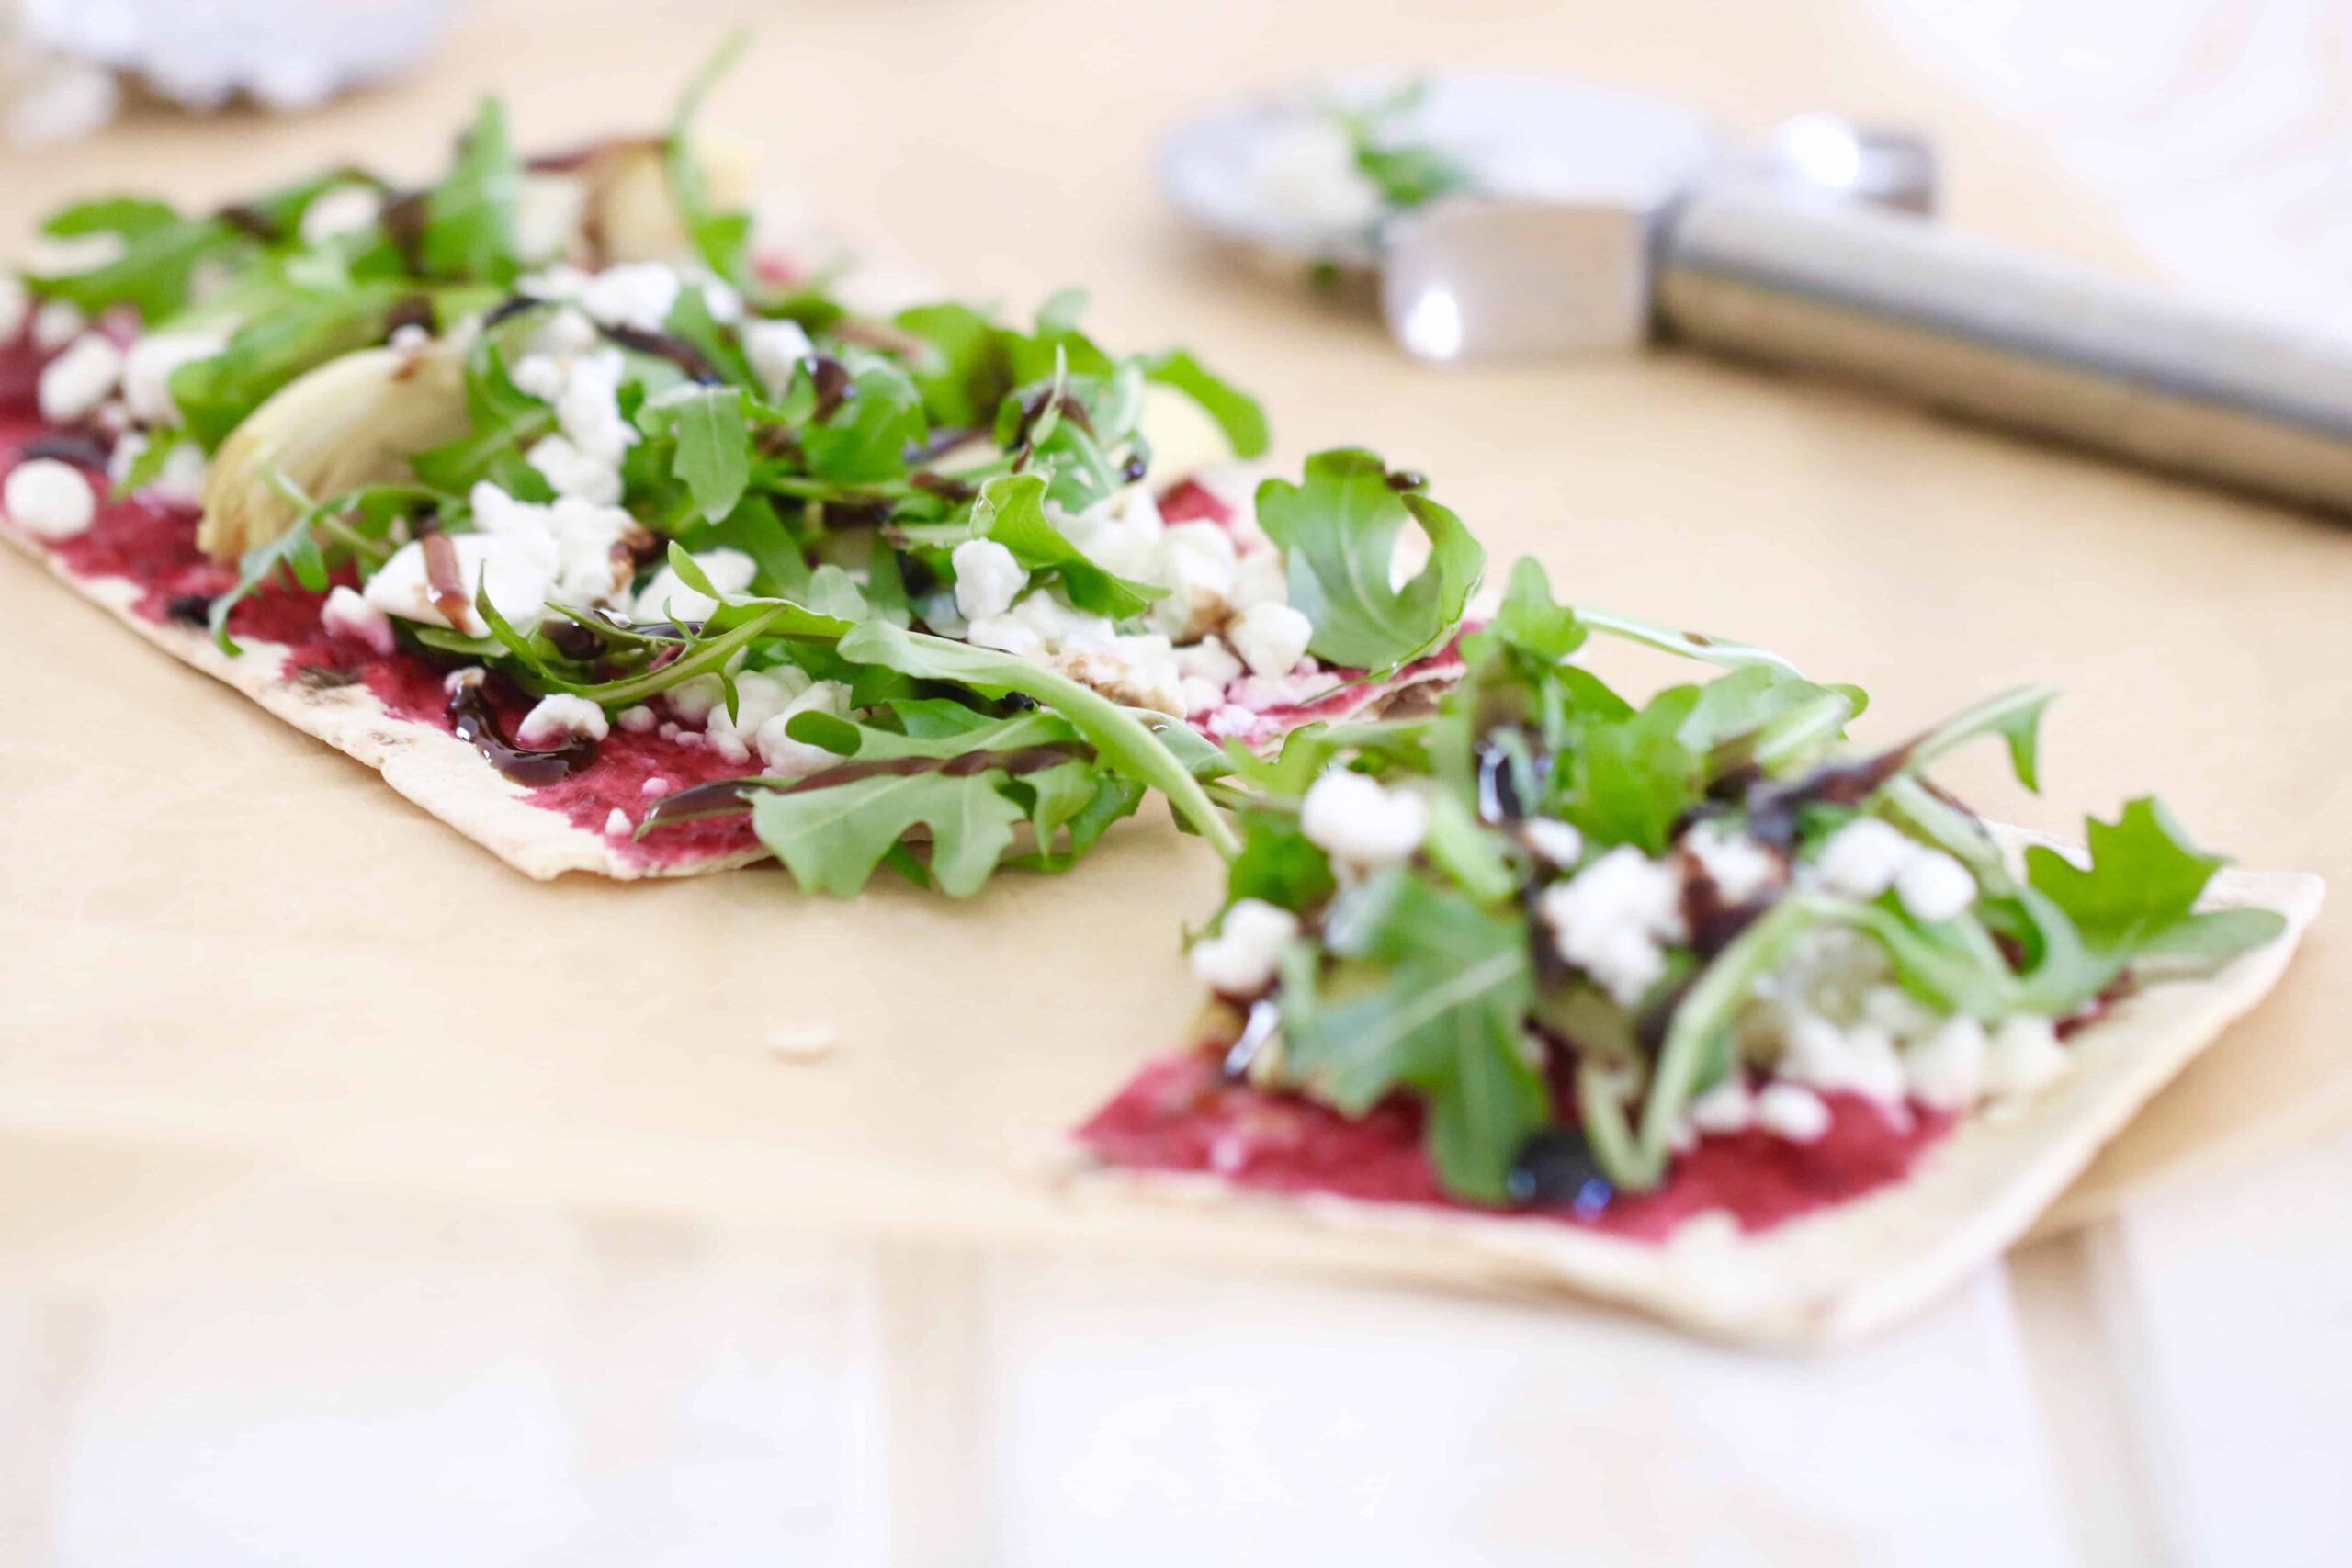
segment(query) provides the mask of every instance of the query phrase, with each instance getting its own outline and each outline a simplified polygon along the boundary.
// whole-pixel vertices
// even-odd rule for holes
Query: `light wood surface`
[[[1152,1048],[1189,996],[1172,939],[1213,880],[1195,846],[1142,829],[1068,880],[1006,884],[968,912],[887,893],[848,908],[801,904],[771,874],[667,889],[525,886],[352,766],[153,653],[8,557],[0,579],[19,659],[0,757],[8,872],[0,892],[0,1562],[1197,1562],[1248,1540],[1302,1562],[1618,1561],[2094,1563],[2334,1562],[2347,1444],[2335,1378],[2352,1290],[2328,1241],[2352,1187],[2352,1145],[2325,1142],[2215,1182],[2203,1174],[2341,1120],[2344,1068],[2329,1029],[2352,999],[2332,914],[2282,994],[2153,1111],[2069,1204],[2093,1229],[2029,1248],[1916,1326],[1837,1363],[1741,1360],[1596,1314],[1042,1250],[1014,1160]],[[659,119],[672,87],[734,17],[763,30],[718,117],[774,143],[769,186],[968,290],[1022,301],[1087,280],[1107,336],[1187,341],[1268,396],[1286,456],[1352,439],[1428,469],[1501,555],[1532,548],[1581,597],[1766,641],[1881,694],[1868,734],[1886,739],[2006,681],[2057,678],[2046,802],[2017,806],[1985,766],[1960,782],[1984,807],[2044,826],[2150,786],[2247,862],[2347,873],[2343,532],[1748,373],[1674,360],[1446,377],[1404,366],[1371,325],[1238,276],[1185,243],[1141,178],[1155,131],[1194,101],[1323,68],[1425,60],[1570,70],[1692,98],[1744,130],[1819,106],[1926,124],[1949,151],[1955,222],[2120,272],[2152,269],[2133,243],[2186,225],[2111,210],[2055,168],[2083,115],[2007,121],[1939,75],[1952,30],[1907,20],[1915,52],[1849,6],[1476,5],[1450,8],[931,3],[633,6],[505,0],[475,7],[428,76],[297,123],[142,118],[89,146],[5,162],[0,237],[62,197],[116,182],[213,196],[354,152],[413,170],[483,85],[506,88],[526,134],[548,143]],[[2169,94],[2271,101],[2206,72],[2145,89],[2095,145],[2170,145]],[[814,1068],[773,1060],[767,1028],[836,1024],[841,1054]],[[1019,1246],[921,1240],[922,1222],[988,1230]]]

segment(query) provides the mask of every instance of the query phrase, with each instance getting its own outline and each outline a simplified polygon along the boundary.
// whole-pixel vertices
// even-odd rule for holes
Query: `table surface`
[[[1915,1328],[1834,1363],[1737,1359],[1600,1315],[1065,1256],[1033,1246],[1007,1156],[1111,1082],[1184,1005],[1170,912],[1204,907],[1209,868],[1170,833],[1141,829],[1059,884],[1006,884],[967,912],[884,893],[848,908],[797,903],[763,875],[663,888],[526,886],[347,763],[120,636],[9,558],[0,585],[27,653],[0,761],[10,841],[0,942],[17,955],[0,1010],[0,1155],[23,1201],[0,1207],[1,1539],[61,1562],[368,1556],[463,1540],[462,1561],[1014,1561],[1196,1560],[1242,1532],[1314,1561],[1553,1561],[1563,1540],[1713,1560],[2237,1562],[2253,1529],[2278,1562],[2345,1529],[2342,1334],[2352,1262],[2310,1241],[2352,1190],[2352,1145],[2324,1142],[2237,1174],[2205,1174],[2340,1122],[2346,1079],[2323,1025],[2352,1000],[2331,917],[2279,996],[2162,1101],[2069,1203],[2092,1229],[2026,1250]],[[2287,37],[2338,38],[2314,3],[2221,6],[2239,22],[2139,23],[2115,59],[2117,7],[2078,4],[2003,35],[1922,0],[1769,9],[1674,0],[1629,28],[1599,5],[1454,6],[1442,34],[1408,7],[1080,6],[671,4],[655,30],[638,7],[516,0],[475,8],[427,76],[296,123],[142,117],[89,146],[8,161],[0,233],[69,194],[119,181],[206,196],[352,152],[413,169],[483,84],[506,89],[526,136],[549,144],[647,121],[732,17],[763,30],[718,116],[775,149],[770,187],[971,292],[1023,302],[1083,278],[1114,342],[1181,337],[1268,398],[1285,455],[1351,440],[1427,470],[1500,555],[1537,552],[1572,594],[1765,642],[1880,694],[1869,734],[1889,738],[2002,683],[2058,679],[2044,800],[2013,803],[1984,765],[1962,789],[2039,826],[2157,785],[2193,829],[2255,863],[2347,872],[2343,603],[2352,537],[2319,522],[1933,423],[1851,395],[1679,358],[1440,375],[1402,365],[1369,322],[1238,275],[1182,239],[1139,177],[1156,131],[1204,96],[1360,62],[1515,62],[1681,94],[1746,130],[1815,106],[1927,125],[1949,150],[1953,222],[2098,265],[2226,287],[2262,225],[2184,222],[2277,168],[2291,210],[2334,126]],[[1120,983],[987,995],[974,976],[1074,945],[1119,957]],[[954,1214],[1003,1243],[773,1227],[818,1217]],[[763,1029],[821,1020],[846,1042],[821,1069],[773,1061]],[[880,946],[935,958],[893,988],[827,985]],[[590,985],[625,926],[632,953],[676,954],[639,986]],[[2265,287],[2327,299],[2324,269],[2279,265]]]

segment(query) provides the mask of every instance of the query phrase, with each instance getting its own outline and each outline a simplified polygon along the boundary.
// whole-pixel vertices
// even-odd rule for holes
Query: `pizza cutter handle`
[[[1709,351],[1855,378],[1972,419],[2340,513],[2352,514],[2352,342],[2285,321],[2207,308],[2161,291],[2010,252],[1895,211],[1794,196],[1784,189],[1728,186],[1692,194],[1666,224],[1655,261],[1654,305],[1662,333]]]

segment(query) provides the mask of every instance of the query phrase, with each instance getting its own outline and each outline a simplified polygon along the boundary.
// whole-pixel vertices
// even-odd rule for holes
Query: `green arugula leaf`
[[[1378,672],[1395,669],[1436,648],[1455,627],[1483,570],[1484,550],[1454,514],[1415,491],[1396,488],[1381,458],[1367,451],[1340,448],[1307,458],[1303,486],[1269,479],[1257,495],[1258,520],[1285,556],[1292,602],[1315,623],[1309,651],[1334,665]],[[1390,566],[1400,533],[1408,522],[1418,523],[1431,543],[1430,561],[1399,591],[1390,587]]]
[[[1702,689],[1685,685],[1662,692],[1639,712],[1620,717],[1611,711],[1584,716],[1573,728],[1563,776],[1567,788],[1556,802],[1560,814],[1598,847],[1631,842],[1651,856],[1664,852],[1677,821],[1703,796],[1703,756],[1681,739],[1698,713]]]
[[[455,441],[412,457],[411,467],[419,479],[456,494],[465,494],[477,480],[490,477],[504,459],[556,427],[554,411],[514,384],[497,339],[486,333],[468,350],[465,393],[471,431]]]
[[[973,532],[1004,546],[1029,571],[1051,571],[1057,574],[1072,604],[1082,610],[1118,621],[1139,614],[1169,591],[1121,578],[1092,562],[1053,525],[1044,511],[1046,481],[1032,472],[993,479],[984,485],[972,512]]]
[[[417,254],[427,276],[509,284],[521,270],[516,254],[516,217],[523,171],[510,141],[503,108],[495,97],[484,97],[447,177],[425,195],[424,224]]]
[[[926,432],[923,397],[905,370],[879,357],[868,357],[854,374],[847,396],[824,422],[803,430],[800,438],[812,475],[842,484],[876,483],[902,478],[907,472],[906,451],[922,441]]]
[[[1523,921],[1492,915],[1461,894],[1436,890],[1402,867],[1384,872],[1343,895],[1326,922],[1327,942],[1341,963],[1327,983],[1295,962],[1284,969],[1284,1076],[1348,1115],[1361,1115],[1399,1086],[1416,1089],[1429,1106],[1428,1147],[1447,1190],[1476,1201],[1502,1202],[1508,1174],[1523,1143],[1550,1120],[1549,1094],[1525,1034],[1524,1020],[1534,988]]]
[[[232,334],[221,354],[180,366],[170,378],[169,390],[191,434],[208,451],[215,449],[235,426],[281,387],[330,359],[383,340],[388,314],[406,290],[399,286],[373,282],[326,294],[298,294],[246,321]]]
[[[2091,863],[2082,868],[2048,847],[2034,846],[2026,852],[2027,881],[2066,916],[2086,949],[2117,970],[2145,956],[2167,967],[2212,966],[2276,939],[2286,930],[2283,918],[2267,909],[2194,913],[2195,903],[2226,859],[2196,850],[2160,802],[2143,796],[2128,803],[2112,824],[2090,818],[2085,826]]]
[[[46,231],[64,237],[101,232],[119,233],[125,242],[121,255],[85,272],[35,276],[30,282],[40,295],[68,300],[93,316],[119,303],[131,306],[150,326],[175,315],[187,304],[195,268],[209,257],[246,244],[232,227],[217,219],[180,220],[160,204],[119,198],[109,202],[70,209],[51,220]]]
[[[697,389],[672,405],[672,426],[676,445],[672,472],[687,485],[701,518],[717,524],[732,513],[742,499],[749,479],[749,429],[742,389],[737,386]]]
[[[908,308],[893,318],[895,325],[922,340],[929,349],[922,363],[910,367],[922,396],[931,424],[944,428],[973,426],[987,423],[1015,383],[1004,330],[978,309],[957,302],[941,302]]]
[[[882,774],[820,788],[761,794],[752,803],[753,830],[805,890],[847,898],[860,892],[885,857],[920,826],[929,831],[928,875],[932,883],[951,897],[975,894],[998,866],[1027,811],[1005,792],[1009,777],[1001,768],[966,775],[935,771],[909,774]]]

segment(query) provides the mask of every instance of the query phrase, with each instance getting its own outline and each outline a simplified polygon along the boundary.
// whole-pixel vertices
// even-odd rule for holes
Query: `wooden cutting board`
[[[1453,373],[1408,365],[1368,320],[1234,270],[1182,238],[1147,181],[1154,136],[1200,100],[1330,69],[1381,63],[1510,64],[1680,94],[1745,130],[1817,107],[1922,124],[1946,147],[1954,222],[2124,272],[2136,265],[2116,235],[2027,147],[1844,13],[1671,0],[1628,13],[1600,3],[1405,6],[1012,3],[644,6],[514,0],[472,10],[427,76],[296,121],[147,112],[90,145],[5,159],[0,231],[12,242],[60,198],[115,186],[214,197],[345,155],[420,172],[481,88],[498,85],[535,145],[658,125],[678,82],[739,17],[763,29],[716,115],[769,148],[768,186],[967,291],[1026,305],[1072,279],[1096,286],[1093,324],[1113,343],[1186,342],[1267,398],[1284,457],[1351,441],[1426,471],[1501,558],[1535,552],[1571,596],[1763,642],[1880,694],[1862,736],[1892,739],[1983,693],[2031,677],[2060,681],[2039,801],[2018,800],[1986,757],[1951,779],[1988,813],[2047,828],[2156,786],[2196,832],[2256,863],[2352,874],[2352,742],[2345,733],[2352,536],[2326,524],[1931,422],[1871,400],[1679,357]],[[664,886],[530,885],[395,796],[372,775],[124,634],[10,552],[0,555],[12,663],[1,742],[0,1127],[194,1145],[368,1179],[688,1212],[1012,1235],[1064,1226],[1019,1167],[1181,1027],[1194,999],[1176,937],[1214,897],[1214,858],[1153,819],[1062,879],[1005,878],[967,906],[886,886],[848,906],[801,899],[773,872]],[[2069,1216],[2101,1212],[2124,1187],[2290,1137],[2345,1110],[2352,1078],[2324,1026],[2352,1005],[2327,919],[2279,995],[2151,1110],[2067,1201]],[[842,1043],[819,1065],[780,1059],[775,1032],[824,1024]]]

